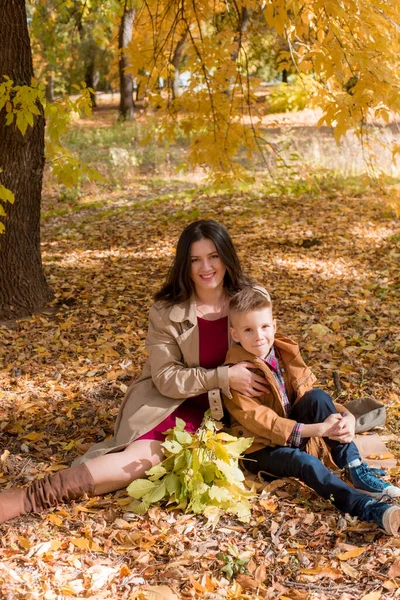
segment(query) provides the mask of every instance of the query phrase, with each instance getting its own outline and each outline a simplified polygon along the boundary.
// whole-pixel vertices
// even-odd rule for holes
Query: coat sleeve
[[[221,366],[214,369],[206,369],[199,367],[188,367],[184,364],[182,354],[176,339],[166,324],[157,308],[153,306],[150,310],[149,319],[149,326],[146,344],[146,348],[148,352],[152,379],[154,384],[162,395],[176,399],[192,397],[219,387],[229,398],[230,394],[228,380],[228,366]]]
[[[293,420],[280,416],[272,409],[261,403],[258,397],[251,398],[233,391],[231,398],[224,397],[224,403],[231,416],[252,434],[263,438],[269,441],[271,446],[285,446],[297,422]]]

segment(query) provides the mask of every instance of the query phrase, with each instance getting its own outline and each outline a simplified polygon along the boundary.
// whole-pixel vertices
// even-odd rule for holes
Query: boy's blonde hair
[[[231,298],[229,305],[229,314],[246,313],[267,308],[272,310],[272,303],[269,294],[261,288],[253,287],[245,287]]]

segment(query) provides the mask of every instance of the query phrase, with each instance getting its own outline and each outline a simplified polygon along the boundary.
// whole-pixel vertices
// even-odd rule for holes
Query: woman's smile
[[[218,252],[214,243],[211,239],[204,238],[193,243],[191,247],[191,254],[190,258],[191,262],[191,278],[196,289],[211,290],[223,285],[224,277],[226,272],[226,268],[223,262],[219,256]]]

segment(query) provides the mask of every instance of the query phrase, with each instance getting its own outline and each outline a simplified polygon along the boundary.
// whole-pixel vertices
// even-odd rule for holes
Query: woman
[[[227,312],[229,296],[252,282],[243,272],[230,236],[224,227],[213,220],[200,220],[187,226],[178,240],[175,258],[165,283],[155,297],[156,302],[150,309],[149,324],[146,346],[149,356],[140,379],[130,386],[118,415],[113,438],[94,446],[70,468],[36,481],[27,488],[7,490],[0,495],[0,522],[31,512],[39,512],[59,503],[81,498],[84,493],[90,496],[114,491],[125,487],[133,480],[144,476],[146,470],[163,459],[162,444],[164,431],[174,425],[176,416],[185,419],[189,430],[194,431],[199,426],[205,411],[210,405],[216,417],[222,408],[219,390],[230,396],[230,388],[247,395],[259,396],[266,391],[265,380],[248,369],[253,364],[243,363],[230,367],[222,365],[230,342]]]

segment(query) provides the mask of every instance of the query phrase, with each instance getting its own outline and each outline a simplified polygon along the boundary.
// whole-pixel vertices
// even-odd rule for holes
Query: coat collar
[[[196,305],[194,295],[192,295],[189,299],[183,302],[174,305],[171,309],[169,316],[170,320],[179,323],[186,321],[190,321],[194,326],[197,322],[196,309]]]

